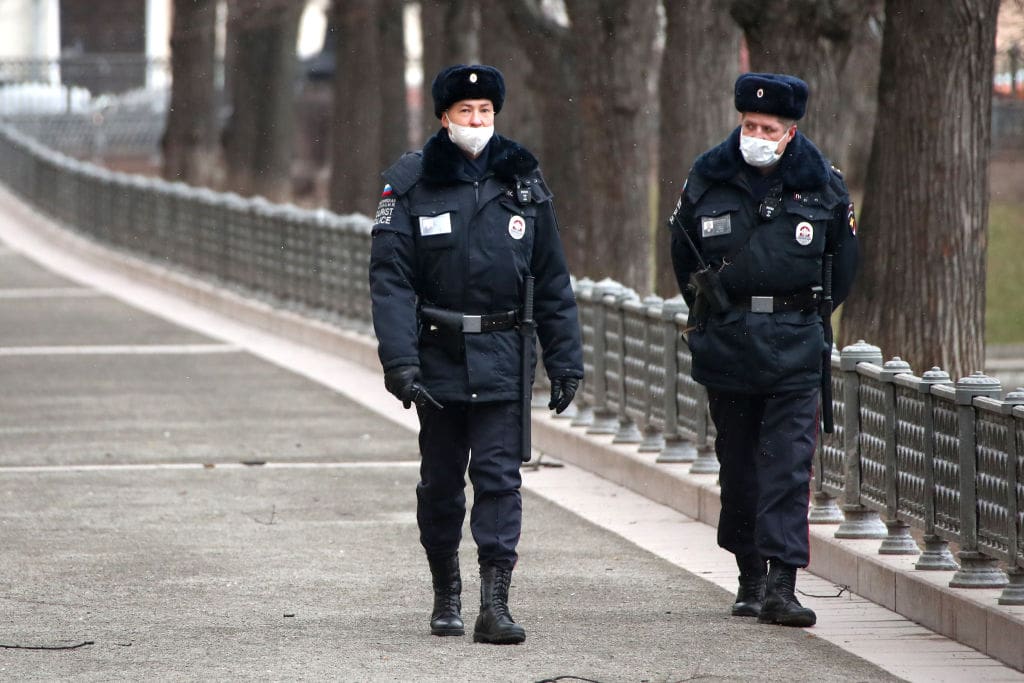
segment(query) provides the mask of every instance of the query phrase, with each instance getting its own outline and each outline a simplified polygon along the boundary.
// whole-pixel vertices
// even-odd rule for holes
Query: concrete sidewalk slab
[[[343,450],[348,458],[366,460],[404,460],[418,458],[418,449],[404,437],[398,439],[392,424],[371,419],[371,411],[290,372],[242,353],[140,355],[132,353],[92,355],[88,354],[3,357],[0,346],[5,391],[0,392],[0,462],[7,464],[91,464],[148,462],[309,461],[337,459]],[[122,325],[141,325],[137,318]],[[49,336],[46,343],[53,344],[58,338]],[[0,312],[8,305],[0,301]],[[126,339],[135,334],[126,330]]]

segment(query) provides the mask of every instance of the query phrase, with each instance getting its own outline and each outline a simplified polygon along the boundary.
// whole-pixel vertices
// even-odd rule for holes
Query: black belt
[[[787,311],[816,309],[821,301],[821,293],[816,290],[784,296],[754,296],[738,298],[732,301],[733,306],[741,310],[748,310],[755,313],[771,313]]]
[[[512,310],[498,313],[478,315],[471,315],[432,306],[424,305],[420,307],[421,318],[425,322],[450,332],[460,332],[466,334],[476,334],[511,329],[519,323],[518,311]]]

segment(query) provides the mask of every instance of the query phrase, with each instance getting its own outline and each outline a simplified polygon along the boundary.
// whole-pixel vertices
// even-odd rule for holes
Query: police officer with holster
[[[816,613],[800,604],[795,594],[796,570],[809,564],[808,511],[812,459],[818,434],[821,387],[827,385],[831,347],[830,311],[845,299],[853,282],[858,254],[853,206],[842,177],[795,125],[805,112],[808,93],[806,82],[789,75],[748,73],[738,77],[733,94],[741,123],[725,141],[697,157],[669,222],[672,258],[678,283],[691,311],[687,336],[694,379],[707,387],[710,411],[717,432],[715,447],[720,466],[721,507],[717,543],[737,556],[739,588],[732,615],[758,617],[759,622],[808,627],[816,623]]]
[[[387,389],[406,405],[416,404],[420,425],[421,479],[417,487],[417,521],[433,580],[434,604],[430,625],[433,635],[462,635],[461,580],[458,553],[466,507],[465,476],[467,469],[475,493],[470,525],[476,545],[481,579],[481,603],[473,634],[476,642],[517,643],[525,640],[525,630],[509,614],[508,594],[521,526],[520,464],[530,445],[523,440],[523,367],[535,368],[534,327],[543,351],[543,362],[552,385],[549,407],[561,413],[571,402],[583,376],[582,351],[577,309],[549,192],[535,157],[518,143],[494,133],[494,116],[501,110],[506,90],[501,72],[487,65],[456,65],[440,71],[432,85],[434,108],[442,128],[417,152],[406,154],[383,174],[385,183],[372,232],[370,283],[374,326]],[[533,278],[532,309],[524,310],[528,278]]]

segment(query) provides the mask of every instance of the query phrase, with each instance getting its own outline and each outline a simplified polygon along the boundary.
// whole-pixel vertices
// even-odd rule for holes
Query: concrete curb
[[[974,648],[1024,672],[1024,606],[1003,606],[996,603],[1001,591],[992,589],[954,589],[947,586],[953,572],[913,570],[914,557],[878,555],[878,540],[846,540],[833,538],[837,525],[811,525],[811,563],[809,571],[954,640]],[[255,301],[181,273],[107,248],[57,226],[27,208],[3,189],[0,198],[5,213],[32,231],[17,241],[17,250],[59,269],[61,260],[75,260],[118,273],[255,328],[322,352],[341,356],[372,371],[380,372],[373,338]],[[593,473],[706,524],[716,527],[719,509],[718,489],[715,475],[690,475],[687,464],[656,464],[656,454],[638,453],[635,447],[613,444],[610,436],[587,435],[584,429],[571,427],[568,420],[550,418],[546,414],[533,416],[534,448]]]

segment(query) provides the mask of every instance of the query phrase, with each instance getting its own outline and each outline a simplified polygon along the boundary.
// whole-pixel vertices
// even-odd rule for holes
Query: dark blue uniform
[[[817,410],[825,341],[819,309],[825,251],[833,254],[831,293],[836,307],[846,298],[852,284],[857,256],[853,208],[843,179],[808,139],[797,131],[776,167],[767,176],[745,163],[739,149],[739,127],[724,142],[697,158],[670,223],[674,269],[680,288],[693,311],[687,340],[693,357],[693,377],[708,388],[711,415],[717,429],[716,450],[719,459],[722,508],[718,530],[719,544],[739,557],[755,554],[801,568],[809,563],[807,512],[811,463],[817,435]],[[696,256],[684,240],[679,225],[685,229],[711,268],[717,272],[731,305],[724,312],[708,313],[687,282],[698,266]]]
[[[383,369],[418,365],[421,383],[445,409],[420,408],[421,481],[417,490],[421,541],[429,557],[444,557],[457,551],[465,512],[464,477],[468,465],[475,496],[471,525],[481,564],[512,568],[521,525],[520,460],[521,337],[514,327],[516,312],[522,306],[525,276],[535,276],[535,320],[548,376],[583,378],[582,353],[577,310],[548,190],[533,155],[514,141],[495,135],[479,158],[470,161],[452,142],[444,128],[418,152],[406,155],[384,173],[385,186],[373,228],[370,279],[374,324]],[[448,313],[485,316],[495,324],[479,333],[453,332],[423,313],[436,308]]]

